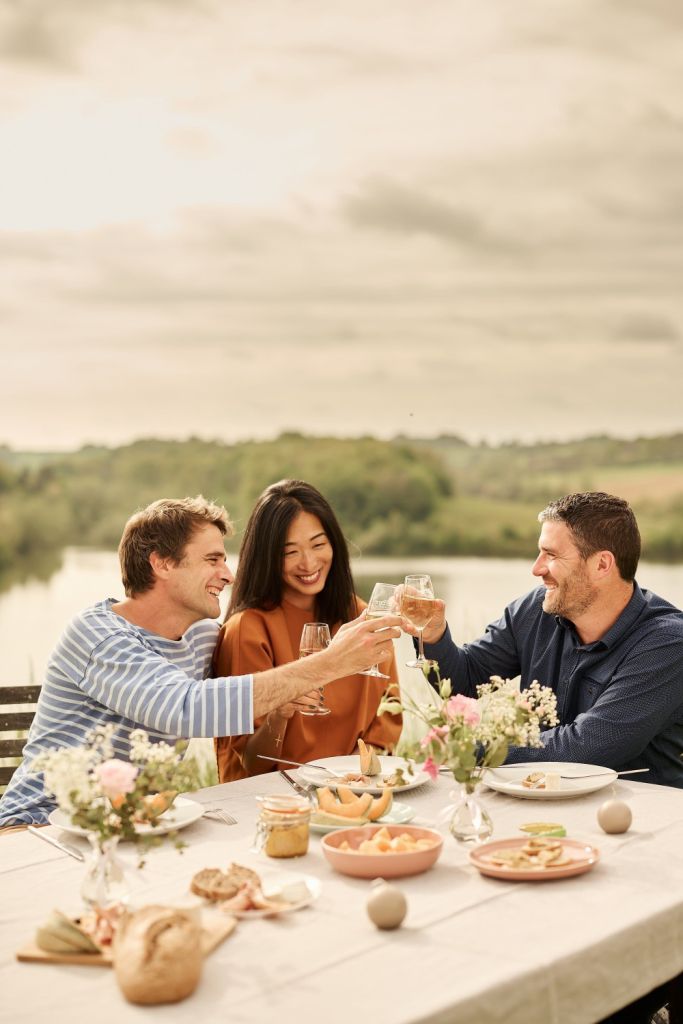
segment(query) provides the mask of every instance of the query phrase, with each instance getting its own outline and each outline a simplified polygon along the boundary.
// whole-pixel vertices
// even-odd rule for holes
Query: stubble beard
[[[543,603],[543,609],[546,613],[560,616],[574,622],[591,608],[597,597],[597,591],[589,582],[584,573],[576,573],[571,577],[556,585],[556,589],[546,593]]]

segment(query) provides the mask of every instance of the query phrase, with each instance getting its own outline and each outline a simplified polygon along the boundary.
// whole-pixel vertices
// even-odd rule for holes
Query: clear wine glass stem
[[[423,640],[423,629],[418,629],[418,649],[419,647],[418,661],[422,662],[426,660],[424,651]]]

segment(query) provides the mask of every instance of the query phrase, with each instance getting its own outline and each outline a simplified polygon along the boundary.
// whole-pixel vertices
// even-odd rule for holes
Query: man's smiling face
[[[539,542],[539,555],[532,569],[533,574],[541,578],[546,590],[542,609],[549,614],[560,615],[572,621],[587,611],[598,597],[598,591],[591,577],[592,555],[587,559],[582,558],[574,542],[572,532],[563,522],[547,521],[542,524]]]
[[[186,546],[181,560],[172,566],[168,582],[168,596],[196,621],[203,618],[217,618],[220,614],[219,596],[225,586],[233,583],[234,577],[227,565],[223,536],[218,528],[209,524],[196,530]]]

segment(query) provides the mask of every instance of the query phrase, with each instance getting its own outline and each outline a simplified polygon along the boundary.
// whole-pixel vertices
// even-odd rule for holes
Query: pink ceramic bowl
[[[321,843],[323,854],[336,871],[350,876],[364,878],[391,878],[419,874],[431,868],[440,856],[444,840],[439,833],[431,829],[407,825],[389,825],[342,828],[323,837]],[[398,852],[386,852],[374,854],[355,852],[362,842],[370,838],[382,828],[386,829],[392,837],[408,834],[415,839],[426,838],[433,840],[435,844],[427,848],[414,851]],[[346,841],[351,850],[343,850],[339,848]]]

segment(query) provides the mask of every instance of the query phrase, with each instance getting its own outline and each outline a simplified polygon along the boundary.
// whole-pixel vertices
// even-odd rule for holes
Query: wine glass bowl
[[[299,653],[300,657],[305,657],[323,650],[327,648],[331,642],[331,637],[328,623],[312,623],[305,623],[303,627],[299,647]]]
[[[305,623],[303,627],[299,647],[299,657],[304,658],[327,648],[331,642],[330,630],[328,623]],[[318,703],[314,704],[300,698],[292,702],[297,708],[298,713],[308,717],[329,715],[332,711],[324,704],[324,688],[318,688],[319,699]]]
[[[393,584],[375,583],[366,611],[366,618],[380,618],[388,614],[398,614],[398,608],[396,594],[397,587]],[[375,664],[361,674],[389,679],[388,675],[380,671],[379,665]]]
[[[407,667],[418,668],[432,667],[434,663],[425,657],[423,643],[423,631],[436,612],[436,603],[433,586],[430,576],[426,574],[412,574],[405,577],[404,583],[401,593],[401,614],[418,633],[418,644],[419,652],[417,658],[406,663]]]

